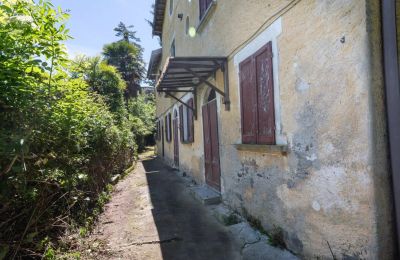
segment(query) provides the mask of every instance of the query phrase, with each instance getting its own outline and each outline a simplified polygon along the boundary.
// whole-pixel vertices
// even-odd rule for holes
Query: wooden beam
[[[203,83],[207,85],[220,94],[224,96],[225,96],[224,92],[223,92],[216,87],[203,77],[199,75],[195,72],[188,68],[186,70],[191,73],[196,77],[199,79],[200,83]]]
[[[176,97],[168,92],[165,92],[166,95],[171,97],[180,103],[185,106],[189,109],[190,109],[195,113],[196,113],[195,109],[191,107],[184,102],[180,99]]]
[[[224,79],[224,93],[225,93],[223,102],[225,105],[225,110],[228,111],[230,110],[230,104],[229,87],[229,81],[228,66],[228,62],[226,61],[222,64],[221,69],[222,73],[223,71]]]
[[[181,63],[175,63],[170,65],[170,68],[199,68],[212,69],[214,70],[219,68],[219,66],[213,65],[203,64],[199,64]]]

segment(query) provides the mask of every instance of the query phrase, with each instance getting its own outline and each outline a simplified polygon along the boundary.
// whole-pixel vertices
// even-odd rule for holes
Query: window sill
[[[197,34],[198,33],[202,31],[205,25],[211,16],[215,9],[217,4],[217,0],[213,0],[212,2],[201,19],[196,29]]]
[[[192,144],[194,142],[188,141],[185,141],[181,142],[181,144]]]
[[[241,151],[245,151],[261,153],[277,154],[286,155],[288,152],[288,146],[286,145],[268,145],[248,144],[234,144],[237,150]]]

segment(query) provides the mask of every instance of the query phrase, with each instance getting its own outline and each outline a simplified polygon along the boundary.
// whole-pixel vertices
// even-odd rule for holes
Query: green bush
[[[129,119],[122,99],[124,84],[116,70],[110,66],[100,63],[96,65],[97,76],[91,81],[82,74],[68,59],[62,41],[68,38],[68,30],[64,27],[68,15],[54,8],[49,1],[41,1],[5,0],[0,3],[0,255],[0,259],[15,256],[34,257],[44,253],[44,258],[52,259],[55,240],[66,228],[73,226],[81,226],[85,229],[93,220],[91,210],[104,203],[107,196],[103,193],[113,174],[118,174],[133,163],[137,146],[135,142],[135,122]]]
[[[138,97],[130,99],[128,102],[129,121],[132,127],[132,130],[135,136],[139,151],[143,151],[145,147],[146,143],[146,138],[154,135],[155,131],[155,104],[154,99],[152,95],[139,95]]]

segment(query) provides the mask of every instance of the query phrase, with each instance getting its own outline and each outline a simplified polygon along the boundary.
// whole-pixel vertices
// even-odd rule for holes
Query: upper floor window
[[[214,0],[199,0],[200,16],[200,21],[203,18],[206,13],[207,9],[209,8],[213,1]]]
[[[242,144],[275,144],[275,120],[274,97],[274,92],[272,52],[272,42],[268,42],[265,46],[243,61],[239,64],[240,76],[241,113],[242,133]]]
[[[169,14],[172,15],[174,6],[174,0],[170,0],[169,4],[170,2],[169,9]]]

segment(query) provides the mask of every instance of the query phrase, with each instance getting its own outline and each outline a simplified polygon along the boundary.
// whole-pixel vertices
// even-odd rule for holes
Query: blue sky
[[[137,32],[136,36],[141,39],[141,44],[144,49],[144,58],[147,65],[152,50],[159,48],[158,39],[152,37],[151,28],[145,19],[152,20],[151,9],[154,0],[51,0],[55,6],[59,6],[64,10],[69,9],[71,16],[66,26],[70,29],[70,35],[75,39],[69,40],[66,44],[69,52],[73,57],[77,54],[85,54],[91,56],[101,53],[103,45],[117,40],[113,30],[121,20],[127,25],[134,25]]]

